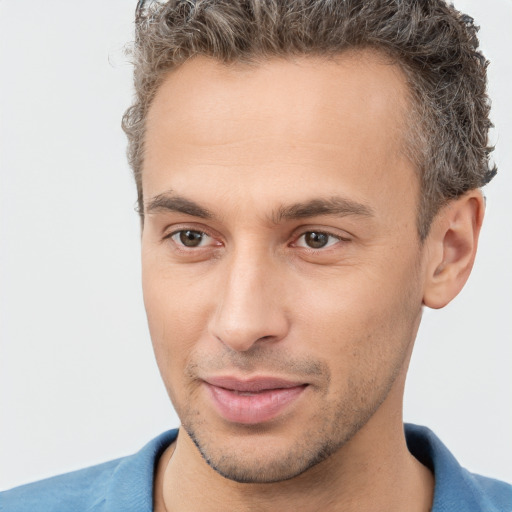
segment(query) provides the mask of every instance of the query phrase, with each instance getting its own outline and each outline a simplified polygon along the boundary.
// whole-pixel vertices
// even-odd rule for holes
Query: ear
[[[472,269],[476,254],[478,239],[484,216],[485,204],[481,191],[476,189],[455,200],[450,201],[436,216],[432,224],[430,233],[425,242],[427,246],[427,260],[423,303],[430,308],[438,309],[447,305],[461,290],[465,284]]]

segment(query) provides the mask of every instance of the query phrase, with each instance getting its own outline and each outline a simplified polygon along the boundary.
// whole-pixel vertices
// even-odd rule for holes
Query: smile
[[[291,382],[281,379],[262,377],[244,381],[229,377],[208,378],[204,381],[212,404],[221,417],[230,422],[246,424],[257,424],[272,420],[280,414],[299,398],[306,388],[308,384]]]

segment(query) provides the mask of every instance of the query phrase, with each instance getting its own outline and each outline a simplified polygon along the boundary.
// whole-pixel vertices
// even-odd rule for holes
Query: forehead
[[[224,143],[238,139],[237,129],[246,125],[249,119],[254,132],[262,131],[277,136],[283,131],[291,138],[315,139],[314,131],[320,124],[324,136],[336,127],[335,117],[339,123],[352,123],[355,128],[372,118],[389,119],[387,125],[394,128],[403,124],[408,90],[400,68],[375,51],[360,50],[344,53],[330,59],[315,56],[290,59],[274,58],[250,65],[237,63],[227,65],[207,57],[196,57],[168,74],[157,92],[148,116],[147,125],[148,131],[165,116],[174,124],[179,132],[186,132],[189,142]],[[325,127],[326,120],[333,125]]]
[[[205,57],[195,58],[168,74],[157,92],[149,112],[146,127],[145,152],[142,181],[145,198],[193,181],[200,186],[215,182],[230,171],[229,182],[231,186],[265,194],[265,186],[270,183],[293,194],[297,184],[304,183],[307,187],[316,186],[311,181],[316,177],[323,187],[338,187],[340,176],[346,176],[348,188],[359,179],[358,189],[347,190],[350,196],[363,195],[379,181],[381,190],[395,188],[402,168],[407,167],[407,181],[412,180],[411,169],[404,160],[403,143],[408,97],[407,85],[399,67],[372,51],[353,51],[330,59],[315,57],[299,57],[292,59],[273,58],[254,65],[226,65]]]

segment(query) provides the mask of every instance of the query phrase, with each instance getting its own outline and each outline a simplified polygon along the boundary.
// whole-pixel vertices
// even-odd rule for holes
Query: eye
[[[208,245],[212,245],[212,237],[203,232],[195,230],[181,230],[175,232],[171,234],[170,238],[178,245],[190,248],[203,247]]]
[[[295,245],[300,247],[304,247],[312,249],[321,249],[329,247],[335,244],[341,240],[341,237],[334,236],[328,233],[317,231],[311,231],[302,234],[298,239]]]

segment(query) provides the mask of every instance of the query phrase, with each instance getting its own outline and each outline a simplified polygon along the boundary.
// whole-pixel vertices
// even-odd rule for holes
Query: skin
[[[433,475],[408,452],[403,434],[402,399],[406,373],[423,306],[442,307],[460,291],[471,270],[483,213],[482,195],[476,190],[442,208],[425,243],[418,241],[416,214],[420,189],[416,171],[402,150],[408,96],[405,81],[398,68],[371,52],[346,53],[330,61],[315,56],[293,60],[271,59],[252,67],[238,65],[228,67],[204,57],[194,59],[167,76],[156,95],[148,116],[143,179],[145,214],[142,236],[143,291],[152,340],[161,375],[182,424],[178,439],[161,457],[155,480],[155,510],[189,511],[430,510],[433,492]],[[272,420],[249,425],[228,421],[216,411],[203,379],[224,374],[242,379],[259,375],[279,377],[307,384],[300,396]],[[331,205],[336,197],[337,211],[313,211],[319,200]],[[311,248],[312,233],[319,233],[323,247]],[[187,248],[185,231],[200,244]]]

